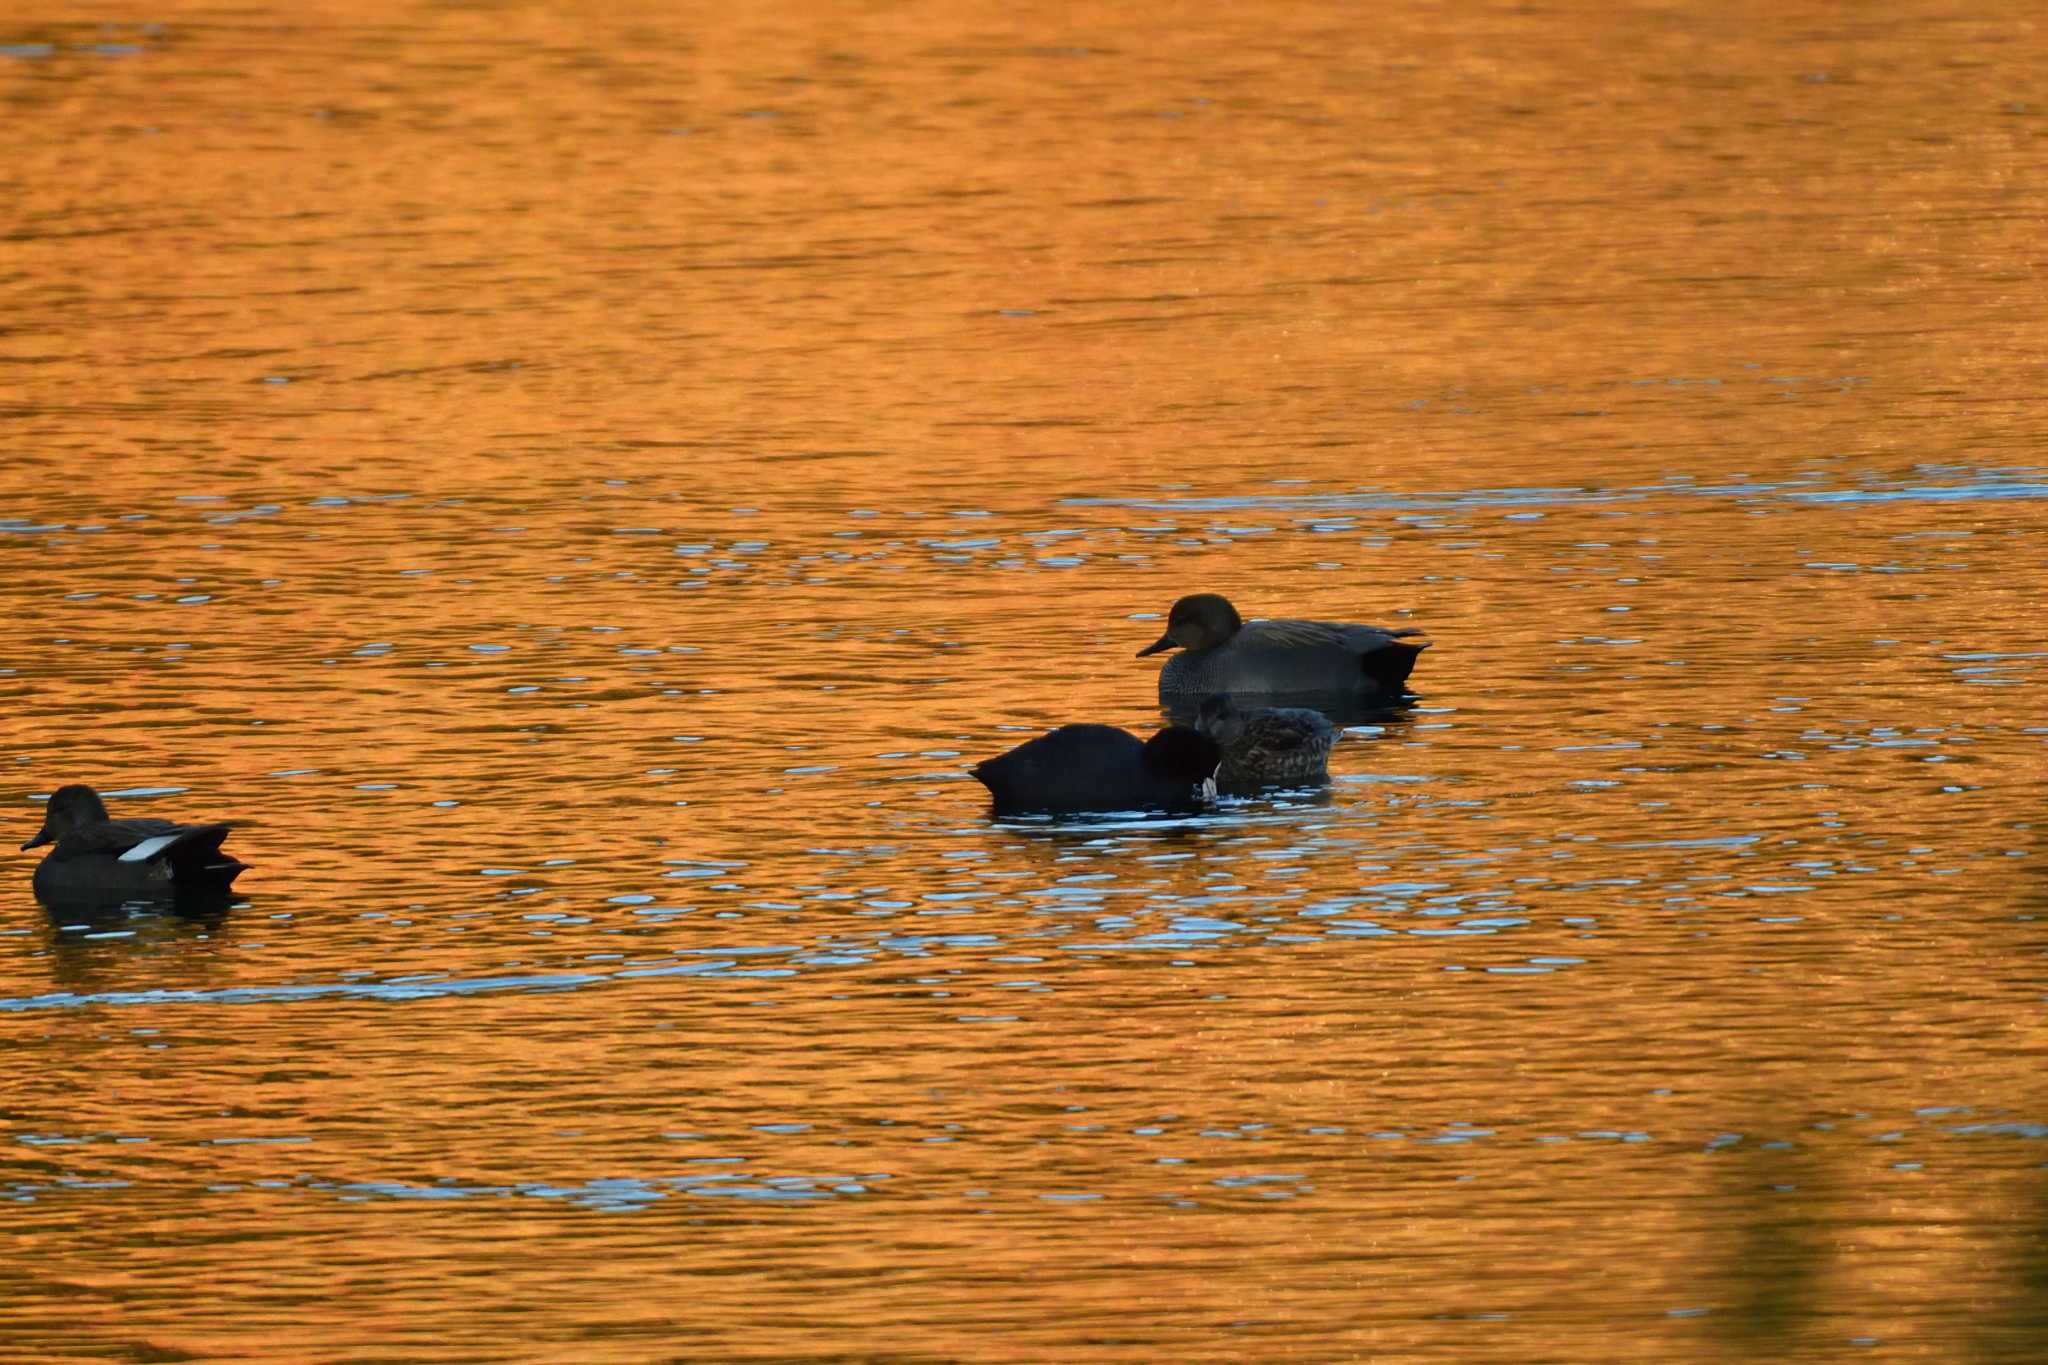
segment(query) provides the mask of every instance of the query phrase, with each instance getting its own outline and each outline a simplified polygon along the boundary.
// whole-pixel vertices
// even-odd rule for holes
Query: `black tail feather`
[[[1420,653],[1429,646],[1429,641],[1413,642],[1397,639],[1360,657],[1361,666],[1366,675],[1383,691],[1398,691],[1404,688]]]

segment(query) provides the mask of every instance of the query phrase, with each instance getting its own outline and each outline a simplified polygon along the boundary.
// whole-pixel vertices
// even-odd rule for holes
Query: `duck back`
[[[1193,807],[1200,801],[1195,779],[1157,771],[1147,760],[1146,746],[1133,735],[1115,726],[1076,724],[1061,727],[973,767],[972,774],[988,788],[998,811],[1072,812]]]
[[[1223,744],[1223,758],[1216,777],[1220,789],[1239,791],[1275,786],[1298,787],[1328,783],[1328,758],[1337,737],[1337,727],[1320,712],[1303,708],[1261,708],[1245,713],[1241,729],[1233,741]]]
[[[1272,620],[1249,622],[1219,646],[1176,653],[1161,670],[1159,688],[1161,698],[1192,693],[1286,693],[1379,694],[1390,698],[1400,694],[1426,642],[1409,640],[1420,631],[1312,621]]]

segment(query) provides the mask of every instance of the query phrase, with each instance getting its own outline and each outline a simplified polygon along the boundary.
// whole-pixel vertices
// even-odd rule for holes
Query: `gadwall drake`
[[[1159,677],[1159,697],[1213,693],[1327,693],[1397,701],[1426,642],[1410,641],[1422,631],[1317,621],[1284,619],[1244,621],[1227,598],[1207,593],[1181,597],[1171,608],[1165,634],[1138,653],[1138,658],[1177,648],[1183,650],[1165,663]]]
[[[20,847],[26,850],[56,842],[32,874],[34,894],[46,902],[103,899],[171,899],[182,893],[224,892],[246,865],[220,851],[231,826],[226,823],[187,825],[159,819],[111,819],[99,794],[88,785],[74,784],[61,787],[50,796],[40,833]]]
[[[1206,698],[1200,707],[1198,725],[1223,751],[1216,778],[1219,789],[1239,791],[1270,786],[1309,786],[1328,782],[1327,759],[1339,731],[1321,712],[1304,708],[1240,708],[1227,696],[1216,695]]]
[[[1192,808],[1213,793],[1213,775],[1222,756],[1216,742],[1196,729],[1177,725],[1165,727],[1143,742],[1121,728],[1096,724],[1075,724],[1060,727],[974,766],[971,773],[989,789],[998,812],[1038,811],[1065,812]]]

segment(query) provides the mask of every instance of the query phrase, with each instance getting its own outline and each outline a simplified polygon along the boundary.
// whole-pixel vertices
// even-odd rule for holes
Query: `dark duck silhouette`
[[[1064,813],[1148,809],[1184,810],[1196,807],[1213,792],[1212,778],[1222,755],[1215,741],[1194,728],[1176,725],[1163,728],[1144,742],[1121,728],[1096,724],[1065,725],[974,766],[971,773],[989,789],[998,813],[1036,811]]]
[[[1138,658],[1177,648],[1183,651],[1166,661],[1159,676],[1159,698],[1211,693],[1323,693],[1391,703],[1400,699],[1417,657],[1429,642],[1413,640],[1420,630],[1290,619],[1244,621],[1231,603],[1219,594],[1182,596],[1171,608],[1165,634],[1138,653]]]
[[[151,818],[111,819],[100,795],[88,785],[74,784],[61,787],[50,796],[40,833],[21,846],[25,850],[54,842],[55,846],[37,866],[32,883],[36,896],[44,902],[127,899],[170,899],[187,894],[217,894],[226,891],[247,865],[220,851],[231,825],[224,823],[189,825]]]

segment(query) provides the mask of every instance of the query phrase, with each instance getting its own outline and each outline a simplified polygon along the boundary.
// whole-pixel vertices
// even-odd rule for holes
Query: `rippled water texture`
[[[46,916],[11,852],[0,928],[1,1355],[11,1360],[2039,1360],[2048,1331],[2048,1091],[2042,1083],[2048,469],[2042,468],[2048,34],[2032,4],[938,6],[57,4],[0,23],[0,746],[17,844],[60,783],[94,782],[121,814],[234,819],[247,873],[226,916]],[[1233,802],[1195,818],[993,822],[966,765],[1063,720],[1156,725],[1150,642],[1175,595],[1224,591],[1248,611],[1427,628],[1414,707],[1346,730],[1328,791]]]

